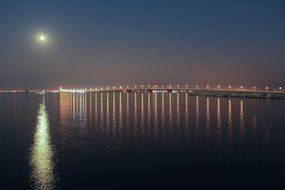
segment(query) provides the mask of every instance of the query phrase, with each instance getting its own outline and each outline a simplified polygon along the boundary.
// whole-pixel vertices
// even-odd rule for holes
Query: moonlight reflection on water
[[[40,105],[37,118],[37,122],[34,137],[34,144],[32,145],[31,156],[31,165],[32,171],[31,176],[35,189],[39,189],[44,190],[53,189],[55,184],[54,166],[55,164],[53,159],[54,155],[54,151],[50,139],[49,127],[48,116],[44,100]]]

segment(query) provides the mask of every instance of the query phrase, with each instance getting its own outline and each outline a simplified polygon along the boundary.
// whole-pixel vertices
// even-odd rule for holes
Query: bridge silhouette
[[[178,85],[173,86],[171,85],[143,85],[137,86],[139,85],[135,85],[133,86],[120,86],[114,87],[116,86],[110,87],[91,88],[87,89],[64,89],[60,87],[60,91],[63,92],[143,92],[147,93],[160,92],[166,92],[170,93],[175,92],[190,92],[194,90],[199,88],[191,88],[187,85],[182,86]]]
[[[62,92],[77,92],[81,93],[90,92],[127,92],[132,93],[136,92],[149,93],[182,93],[203,92],[220,92],[231,93],[229,92],[236,93],[234,92],[245,93],[245,92],[252,93],[256,92],[263,93],[284,93],[285,91],[280,87],[276,89],[271,89],[268,87],[266,87],[262,89],[258,89],[254,86],[251,88],[245,88],[244,86],[234,87],[231,86],[223,87],[220,85],[210,87],[210,85],[206,85],[205,87],[200,87],[199,85],[193,86],[185,85],[181,85],[177,84],[179,85],[144,85],[122,86],[116,86],[108,87],[110,86],[105,87],[84,89],[65,89],[61,87],[60,87],[59,91]]]

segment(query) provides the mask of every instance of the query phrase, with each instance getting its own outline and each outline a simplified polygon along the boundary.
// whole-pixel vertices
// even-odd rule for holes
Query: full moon
[[[41,41],[45,41],[45,36],[41,35],[40,38]]]
[[[48,41],[48,36],[46,34],[40,33],[36,35],[36,39],[38,42],[39,43],[44,44],[48,42],[49,40]]]

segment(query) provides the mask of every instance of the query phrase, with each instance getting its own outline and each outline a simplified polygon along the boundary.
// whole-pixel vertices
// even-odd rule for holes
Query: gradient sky
[[[56,88],[60,86],[69,87],[93,87],[103,85],[144,83],[171,84],[213,84],[230,85],[285,86],[285,1],[279,0],[135,0],[0,0],[0,89],[25,88]],[[50,38],[49,42],[43,45],[36,42],[35,38],[39,32],[45,32]]]

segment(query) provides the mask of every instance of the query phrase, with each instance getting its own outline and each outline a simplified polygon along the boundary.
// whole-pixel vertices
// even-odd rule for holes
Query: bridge
[[[191,88],[187,85],[179,86],[181,85],[174,85],[176,86],[170,85],[135,85],[131,86],[116,86],[108,87],[110,86],[97,88],[81,89],[62,89],[64,88],[60,87],[60,92],[82,92],[80,93],[89,92],[144,92],[148,93],[157,92],[162,92],[160,93],[166,92],[170,93],[175,92],[190,92],[195,88]]]
[[[20,90],[4,91],[0,91],[0,93],[34,93],[38,94],[51,93],[86,93],[101,92],[136,93],[186,93],[190,95],[196,96],[219,97],[230,97],[251,98],[274,99],[285,99],[285,90],[281,87],[275,88],[271,88],[267,86],[263,88],[256,88],[256,86],[250,87],[239,86],[239,87],[216,85],[218,86],[212,86],[208,85],[204,86],[195,85],[197,86],[181,85],[143,85],[121,86],[116,86],[108,87],[110,86],[105,87],[84,89],[67,89],[60,87],[59,90],[32,90],[26,91]]]
[[[215,87],[210,87],[208,84],[206,87],[202,88],[198,85],[191,87],[187,85],[182,85],[184,86],[178,85],[173,86],[171,85],[136,85],[132,86],[121,86],[105,87],[85,89],[63,89],[61,86],[59,92],[76,93],[81,93],[104,92],[110,92],[141,93],[187,93],[190,95],[196,96],[217,97],[227,97],[248,98],[271,99],[285,99],[285,91],[280,87],[276,89],[270,89],[268,86],[263,89],[257,89],[255,86],[251,88],[244,88],[242,85],[238,88],[230,86],[226,88],[219,85]]]
[[[60,87],[59,91],[62,92],[76,92],[80,93],[93,92],[132,92],[155,93],[181,93],[204,92],[220,92],[231,93],[229,92],[235,93],[239,92],[246,93],[246,92],[251,93],[285,93],[285,92],[282,87],[275,88],[271,88],[267,87],[258,89],[256,86],[250,87],[238,86],[240,87],[231,87],[233,86],[222,87],[221,85],[213,86],[208,85],[204,86],[195,85],[197,86],[182,85],[176,84],[178,85],[144,85],[122,86],[116,86],[108,87],[110,86],[105,87],[84,89],[65,89],[61,87]]]

